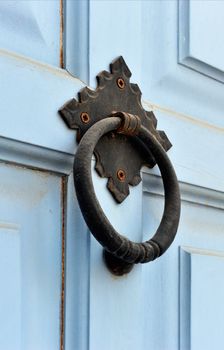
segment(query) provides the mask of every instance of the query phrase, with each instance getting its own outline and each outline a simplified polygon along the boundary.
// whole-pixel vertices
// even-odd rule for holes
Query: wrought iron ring
[[[119,275],[129,272],[133,268],[134,264],[152,261],[162,255],[169,247],[173,241],[177,231],[180,215],[180,196],[179,187],[176,175],[172,165],[164,149],[150,131],[141,125],[140,119],[136,116],[122,112],[118,112],[107,118],[101,120],[94,124],[85,134],[81,140],[76,153],[74,164],[74,182],[78,200],[84,218],[91,232],[94,236],[104,248],[104,256],[106,264],[112,273]],[[103,211],[96,197],[93,185],[91,173],[91,160],[94,149],[100,137],[107,133],[115,130],[120,133],[128,135],[135,135],[141,140],[154,156],[155,160],[159,167],[163,181],[165,197],[165,202],[163,216],[157,231],[151,239],[142,243],[138,243],[131,241],[116,231],[110,223]]]

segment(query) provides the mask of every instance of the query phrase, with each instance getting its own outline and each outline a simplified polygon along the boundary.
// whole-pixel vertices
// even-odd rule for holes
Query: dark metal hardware
[[[107,265],[114,274],[121,275],[130,271],[135,263],[145,263],[155,259],[163,254],[174,240],[179,221],[180,211],[180,198],[178,182],[173,168],[163,148],[153,135],[139,123],[139,117],[120,112],[98,122],[89,129],[80,142],[76,155],[74,163],[74,180],[78,201],[87,225],[92,233],[105,249],[104,257]],[[93,151],[100,137],[106,133],[116,130],[125,134],[133,133],[138,135],[139,139],[150,149],[160,169],[163,180],[165,192],[165,206],[163,216],[160,225],[153,238],[143,243],[134,243],[118,233],[112,226],[105,215],[96,197],[91,176],[91,160]],[[130,117],[134,127],[129,128],[128,125]]]
[[[129,272],[133,268],[134,264],[152,261],[163,254],[174,240],[177,230],[180,214],[180,196],[178,182],[173,168],[165,152],[171,145],[164,132],[155,130],[156,120],[152,112],[146,112],[140,104],[140,89],[135,85],[129,83],[130,71],[121,57],[111,65],[111,73],[103,72],[98,76],[99,85],[96,91],[92,91],[86,88],[80,93],[80,103],[72,99],[59,111],[69,128],[78,128],[78,138],[80,142],[74,161],[74,180],[78,201],[85,220],[91,232],[104,248],[104,259],[111,272],[117,275],[122,275]],[[96,169],[101,176],[108,177],[108,187],[117,201],[121,202],[129,193],[128,184],[135,185],[140,181],[140,169],[143,164],[150,166],[158,164],[163,179],[165,195],[165,203],[163,216],[157,231],[151,239],[142,243],[136,243],[129,240],[117,232],[110,223],[104,213],[97,199],[93,186],[91,174],[91,159],[94,151],[96,158]],[[127,90],[125,94],[121,96],[119,92]]]
[[[120,57],[110,65],[110,73],[106,71],[101,72],[97,77],[98,86],[95,91],[86,87],[79,92],[78,101],[74,99],[70,100],[61,108],[59,112],[68,127],[72,129],[78,129],[77,138],[78,142],[91,126],[100,120],[107,118],[115,111],[121,111],[137,115],[140,119],[142,125],[154,135],[166,151],[172,146],[164,132],[156,130],[157,121],[155,115],[150,111],[145,111],[141,104],[141,92],[138,85],[129,82],[131,73],[123,58]],[[117,202],[121,202],[129,195],[129,185],[136,186],[141,181],[140,170],[143,164],[151,168],[155,165],[155,160],[150,151],[135,137],[131,138],[123,134],[111,132],[101,137],[94,150],[96,161],[95,169],[101,177],[107,177],[108,181],[107,186],[110,191]],[[123,170],[123,176],[121,176],[119,170]]]

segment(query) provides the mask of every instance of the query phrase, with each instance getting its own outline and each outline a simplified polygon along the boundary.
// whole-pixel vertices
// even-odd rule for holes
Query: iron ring
[[[91,232],[94,236],[105,249],[104,254],[105,260],[108,267],[114,274],[121,275],[130,271],[134,264],[149,262],[159,257],[169,248],[175,237],[179,223],[180,213],[180,196],[179,187],[176,175],[172,165],[166,153],[163,148],[154,136],[145,127],[141,126],[137,136],[150,150],[159,166],[164,185],[165,201],[163,216],[157,231],[151,239],[142,243],[135,243],[117,232],[110,223],[103,211],[96,197],[93,185],[91,173],[91,161],[93,152],[96,145],[101,136],[111,131],[118,130],[121,125],[121,118],[112,116],[101,120],[96,123],[85,133],[80,142],[75,157],[73,170],[74,176],[74,181],[77,197],[83,216]]]

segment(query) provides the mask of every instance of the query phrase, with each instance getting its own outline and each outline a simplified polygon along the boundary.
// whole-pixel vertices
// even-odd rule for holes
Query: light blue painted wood
[[[223,252],[217,251],[203,250],[188,248],[181,249],[181,281],[180,286],[181,296],[180,300],[181,310],[181,328],[180,339],[181,349],[198,349],[202,347],[205,349],[212,349],[210,348],[222,349],[223,343],[223,333],[222,329],[223,313],[223,305],[221,301],[223,297],[224,284],[220,276],[222,276],[224,269],[224,257]]]
[[[16,349],[21,343],[21,307],[22,309],[21,300],[21,259],[20,241],[21,239],[20,225],[10,222],[3,222],[1,218],[0,227],[0,240],[1,244],[0,253],[1,257],[0,260],[1,288],[0,317],[1,328],[0,341],[1,347],[7,350]]]
[[[151,101],[153,103],[198,119],[207,121],[213,124],[223,127],[223,88],[220,83],[195,71],[190,68],[186,68],[178,63],[178,39],[182,34],[181,27],[178,27],[178,1],[142,1],[142,25],[144,34],[141,39],[142,51],[142,59],[141,64],[142,68],[141,85],[144,99]],[[219,36],[217,29],[212,35]],[[185,5],[188,2],[184,0],[179,3]],[[187,17],[187,11],[182,14]],[[207,31],[211,31],[208,26]],[[212,2],[215,8],[215,2]],[[200,18],[197,22],[200,23]]]
[[[4,99],[0,105],[0,113],[2,117],[7,116],[4,121],[0,126],[0,135],[10,138],[23,141],[32,144],[41,145],[48,148],[74,153],[76,143],[73,131],[67,129],[64,123],[58,114],[58,110],[66,101],[70,99],[84,86],[82,82],[74,78],[65,71],[52,66],[43,64],[9,52],[2,50],[0,54],[1,74],[1,79],[0,90],[3,95],[4,92]]]
[[[154,108],[154,112],[158,119],[158,129],[166,130],[166,132],[174,146],[167,152],[175,168],[177,176],[180,181],[193,184],[199,186],[224,191],[224,182],[223,173],[224,155],[220,151],[224,142],[224,129],[217,128],[212,124],[202,123],[190,117],[171,113],[168,111],[161,109]],[[153,172],[158,174],[158,168],[154,168]]]
[[[187,185],[184,191],[185,184],[181,184],[182,200],[182,209],[180,225],[177,236],[173,244],[166,254],[154,263],[143,265],[144,278],[143,294],[147,300],[145,307],[145,313],[152,316],[153,320],[149,317],[144,318],[144,331],[147,336],[147,343],[149,348],[170,350],[177,349],[199,349],[202,343],[201,338],[204,331],[210,339],[209,344],[214,343],[219,350],[223,342],[221,337],[216,337],[214,328],[221,329],[221,324],[216,326],[216,317],[206,306],[206,302],[216,310],[222,299],[216,292],[212,293],[211,290],[223,289],[223,283],[217,276],[213,288],[209,279],[200,274],[202,263],[205,276],[211,268],[215,269],[215,262],[210,265],[210,255],[223,257],[224,238],[222,233],[224,229],[223,212],[223,192],[218,194],[212,190],[213,196],[205,189],[201,189],[201,198],[198,189]],[[143,225],[144,239],[154,232],[161,218],[163,206],[161,187],[157,184],[157,188],[155,192],[155,180],[148,178],[144,188],[143,217]],[[202,319],[198,308],[200,296],[203,292],[204,309],[208,311],[209,321]],[[196,258],[193,266],[190,254],[199,254],[208,256],[200,264]],[[220,277],[223,273],[223,263],[217,266],[217,273]],[[180,261],[178,255],[179,245],[188,245],[181,250]],[[192,292],[196,296],[194,306],[191,303]],[[190,336],[194,327],[194,337],[192,342]],[[208,329],[208,322],[213,329],[209,334]],[[213,294],[217,295],[217,299],[213,301]],[[194,291],[192,285],[194,279]],[[194,273],[195,277],[190,278]]]
[[[119,278],[112,275],[106,268],[102,260],[102,248],[93,237],[91,237],[90,248],[90,282],[89,291],[90,295],[89,336],[89,349],[93,350],[102,349],[112,350],[116,347],[117,350],[121,350],[125,346],[132,350],[137,348],[144,349],[144,332],[142,332],[142,323],[139,319],[143,316],[144,303],[142,303],[142,265],[135,266],[131,274]],[[136,241],[142,241],[142,201],[141,186],[131,189],[131,194],[123,204],[117,206],[109,193],[105,189],[105,185],[106,181],[103,181],[94,173],[94,183],[100,203],[110,221],[119,232]]]
[[[54,100],[54,95],[61,107],[62,103],[74,95],[73,91],[84,86],[75,79],[63,74],[61,70],[48,70],[41,66],[22,60],[22,62],[18,59],[13,57],[7,61],[8,56],[4,56],[3,63],[4,70],[2,75],[5,82],[2,87],[5,98],[0,105],[1,115],[9,115],[0,126],[0,131],[2,135],[9,135],[13,138],[22,140],[31,143],[39,144],[46,147],[60,150],[71,153],[74,153],[76,145],[73,131],[67,129],[58,115]],[[224,162],[222,153],[219,153],[219,157],[213,157],[218,152],[223,139],[223,131],[208,124],[203,124],[194,119],[165,112],[154,109],[159,121],[159,128],[166,130],[172,142],[175,142],[175,146],[169,152],[170,157],[174,163],[179,179],[185,182],[190,182],[199,185],[216,189],[223,188],[223,182],[222,169],[219,164]],[[32,96],[22,105],[25,91],[27,95],[32,87],[34,82],[38,92],[44,89],[44,93],[38,93],[39,103],[38,108],[36,108],[36,95]],[[12,128],[12,120],[17,117],[18,111],[21,116],[18,124],[15,119],[16,128]],[[18,90],[14,83],[15,77],[17,77],[18,86],[24,86],[23,89]],[[12,105],[9,112],[11,100],[18,101]],[[208,137],[210,141],[210,148],[207,147],[207,141]],[[187,137],[185,138],[181,137],[184,132]],[[6,89],[8,80],[9,84],[9,90]],[[48,122],[45,118],[46,113],[48,116]],[[44,81],[44,88],[41,87]],[[146,108],[151,106],[146,104]],[[176,128],[172,128],[175,123]],[[195,138],[199,141],[195,143]],[[8,74],[5,73],[8,68]],[[39,137],[41,129],[41,138]],[[52,128],[53,122],[55,126]],[[185,153],[183,157],[183,149]]]
[[[144,322],[142,325],[145,336],[144,346],[150,348],[157,350],[165,349],[170,350],[178,349],[178,312],[179,308],[178,301],[178,247],[177,249],[179,235],[182,235],[179,229],[178,237],[167,252],[160,258],[151,264],[144,264],[143,269],[142,300],[144,300],[144,314],[143,312]],[[143,197],[143,240],[151,238],[155,232],[158,226],[162,216],[163,204],[163,196],[151,193],[150,185]]]
[[[61,283],[61,231],[62,227],[61,214],[61,178],[52,174],[34,171],[1,163],[0,168],[0,252],[1,279],[0,318],[1,329],[0,340],[0,348],[8,350],[44,349],[48,350],[59,349],[60,335],[60,305]]]
[[[217,33],[222,33],[224,29],[223,25],[222,16],[224,9],[224,5],[222,1],[192,1],[179,0],[179,62],[186,66],[220,81],[224,82],[223,67],[223,58],[224,54],[221,43],[221,36]]]
[[[223,18],[224,7],[224,3],[221,1],[204,2],[200,0],[198,1],[190,1],[190,20],[189,24],[190,36],[190,54],[194,57],[223,72],[224,70],[224,52],[222,48],[222,42],[221,35],[217,35],[223,33],[224,29]],[[206,33],[206,40],[205,37],[205,31]]]
[[[199,204],[203,206],[224,210],[223,191],[212,190],[208,188],[204,187],[196,186],[188,183],[180,182],[179,180],[179,185],[181,193],[181,197],[182,201],[187,202],[191,204]],[[147,171],[142,171],[143,183],[143,192],[149,193],[158,196],[164,196],[164,190],[162,180],[160,176],[152,174]]]
[[[49,63],[56,66],[60,66],[60,0],[48,1],[50,0],[34,0],[30,1],[22,0],[4,0],[0,2],[0,20],[1,26],[0,47],[9,50],[13,51],[32,58],[44,62]]]
[[[2,70],[0,90],[4,97],[0,105],[0,112],[2,116],[8,116],[0,126],[0,134],[24,142],[62,151],[68,153],[74,154],[76,147],[76,143],[73,131],[67,129],[57,112],[58,108],[62,106],[64,102],[77,95],[77,92],[85,85],[62,70],[45,65],[2,51],[0,57]],[[194,118],[162,109],[146,102],[145,107],[149,109],[153,108],[159,121],[159,128],[165,130],[175,146],[168,152],[173,162],[179,178],[182,181],[216,189],[223,189],[223,171],[219,164],[224,163],[223,154],[218,151],[223,141],[223,129],[217,128],[211,124],[202,123]],[[19,112],[20,118],[19,124],[16,119]],[[14,119],[16,127],[11,127]],[[208,137],[210,141],[210,147],[207,146]],[[32,96],[28,93],[34,89]],[[214,157],[218,152],[220,157]],[[183,132],[187,137],[182,137]]]
[[[65,325],[65,340],[66,350],[72,350],[76,348],[79,350],[89,350],[89,325],[90,321],[89,308],[90,300],[89,296],[90,270],[90,235],[85,224],[80,211],[75,194],[73,180],[73,174],[71,174],[68,179],[67,208],[66,242],[66,302]]]
[[[180,250],[180,294],[179,298],[180,302],[180,307],[179,311],[180,319],[179,317],[180,326],[179,341],[180,349],[184,350],[191,349],[191,256],[190,252],[186,250],[181,247]]]
[[[79,77],[89,80],[91,86],[95,86],[95,76],[100,70],[108,68],[108,63],[115,57],[122,54],[133,72],[132,82],[138,82],[143,91],[146,108],[153,109],[159,121],[159,128],[166,131],[174,146],[169,153],[180,181],[183,200],[181,220],[177,238],[168,252],[156,262],[142,266],[137,266],[130,275],[120,278],[113,277],[107,270],[102,261],[102,247],[90,235],[82,219],[74,193],[72,174],[72,163],[76,145],[74,132],[67,129],[57,113],[58,108],[66,101],[74,96],[85,85],[65,71],[37,61],[4,50],[0,51],[1,94],[0,113],[0,159],[11,163],[22,164],[23,168],[8,166],[6,179],[9,188],[23,188],[16,201],[6,201],[6,193],[0,199],[4,234],[0,245],[8,254],[2,254],[4,265],[13,254],[14,258],[6,268],[17,276],[12,280],[4,269],[2,273],[15,290],[4,290],[4,295],[13,299],[14,314],[6,318],[9,325],[19,322],[25,327],[16,330],[14,339],[10,339],[13,349],[27,349],[44,348],[46,342],[46,349],[59,348],[60,285],[61,271],[60,260],[61,248],[60,233],[61,221],[60,194],[61,174],[69,175],[67,198],[65,209],[66,243],[65,350],[98,350],[125,349],[182,350],[180,344],[190,344],[189,329],[196,328],[192,348],[198,346],[200,332],[211,324],[205,322],[198,331],[191,318],[210,298],[208,291],[199,306],[196,297],[193,309],[189,309],[189,297],[191,290],[188,277],[183,280],[183,274],[190,271],[189,256],[185,247],[184,260],[179,254],[179,246],[188,246],[192,249],[223,252],[224,243],[223,198],[223,140],[223,99],[222,84],[178,64],[178,1],[111,1],[69,2],[66,6],[67,23],[66,60],[68,70]],[[127,201],[118,207],[105,188],[106,181],[101,179],[94,173],[94,184],[101,204],[112,223],[122,233],[137,241],[150,238],[159,224],[163,206],[162,187],[158,177],[158,168],[151,171],[144,170],[143,184],[133,189]],[[217,273],[222,275],[222,264],[215,259],[212,264],[207,256],[204,261],[195,259],[194,272],[194,297],[200,292],[197,282],[200,277],[205,289],[211,290],[206,278],[209,267],[217,265]],[[35,190],[46,191],[45,198],[26,215]],[[48,290],[36,284],[32,290],[36,275]],[[20,254],[20,237],[24,238],[24,255]],[[48,181],[37,169],[49,170]],[[20,289],[21,305],[14,295],[16,289]],[[31,288],[33,297],[24,303],[23,295],[29,295]],[[25,273],[31,278],[21,282],[20,276]],[[202,264],[203,274],[198,277],[198,269]],[[38,14],[43,13],[43,6],[38,6]],[[18,217],[13,217],[18,202]],[[217,293],[216,304],[223,298]],[[9,334],[9,326],[5,325],[5,334]],[[217,323],[211,311],[211,322]],[[48,279],[48,271],[52,272],[52,280]],[[54,209],[52,214],[42,208]],[[24,257],[30,262],[26,269]],[[24,165],[37,170],[25,170]],[[23,267],[17,267],[19,258]],[[220,313],[220,325],[224,322]],[[218,274],[214,285],[218,285]],[[74,19],[71,12],[75,8]],[[215,338],[214,344],[220,345]]]
[[[94,87],[96,84],[95,76],[105,67],[107,68],[109,63],[118,56],[123,55],[133,74],[133,81],[141,83],[142,65],[142,1],[99,1],[89,0],[89,53],[89,79],[90,85]]]
[[[33,145],[16,140],[0,137],[0,150],[1,148],[0,157],[0,161],[12,163],[27,166],[25,167],[36,168],[53,172],[59,173],[63,175],[67,175],[71,174],[74,160],[74,155],[63,152],[41,147],[36,145]]]
[[[143,98],[156,104],[170,109],[223,127],[223,111],[224,107],[222,87],[219,82],[202,75],[190,68],[185,67],[178,62],[178,39],[182,43],[184,39],[182,27],[178,22],[178,15],[184,26],[187,21],[187,11],[182,10],[182,6],[187,6],[187,1],[180,1],[180,12],[177,0],[160,1],[89,1],[89,11],[85,10],[85,19],[89,15],[89,22],[82,22],[81,35],[85,35],[85,49],[81,49],[89,59],[83,61],[89,76],[89,85],[95,87],[95,76],[101,70],[107,68],[109,62],[122,53],[133,73],[133,81],[138,82],[143,93]],[[216,2],[212,1],[213,12],[218,14],[220,5],[216,7]],[[220,34],[218,24],[212,31],[213,37]],[[74,69],[75,76],[79,76],[78,67]],[[80,73],[84,78],[83,64]],[[76,61],[76,52],[74,48],[73,55]],[[78,54],[77,63],[82,61]]]
[[[201,252],[198,254],[192,254],[191,263],[191,346],[192,350],[197,350],[200,346],[207,350],[211,349],[212,347],[221,350],[223,346],[224,340],[223,328],[222,326],[224,310],[224,306],[222,302],[224,290],[224,285],[222,277],[224,270],[224,253],[219,254],[209,251],[204,254]]]
[[[64,2],[65,20],[65,43],[64,47],[65,59],[65,66],[67,71],[69,71],[72,75],[76,76],[87,84],[89,83],[89,38],[89,0],[76,1],[72,0],[68,0]]]

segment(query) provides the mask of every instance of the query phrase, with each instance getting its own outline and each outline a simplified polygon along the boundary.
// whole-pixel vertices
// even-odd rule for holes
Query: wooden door
[[[120,350],[127,349],[179,350],[222,349],[224,341],[222,327],[224,313],[222,299],[224,285],[221,278],[224,268],[224,227],[223,132],[224,128],[223,75],[224,53],[222,43],[224,2],[220,1],[195,1],[191,0],[167,1],[1,1],[0,6],[0,47],[0,89],[1,93],[0,112],[0,215],[1,283],[0,320],[1,324],[0,349],[35,349]],[[77,145],[74,132],[66,128],[57,111],[87,83],[95,89],[95,76],[120,54],[124,57],[133,74],[131,80],[142,88],[144,108],[155,111],[159,128],[165,131],[173,145],[168,154],[175,168],[181,189],[182,205],[181,221],[176,239],[165,255],[151,263],[136,266],[130,274],[115,278],[106,268],[102,259],[102,248],[91,235],[83,221],[74,192],[72,166]],[[156,167],[152,170],[142,169],[143,182],[131,189],[130,196],[120,206],[115,203],[105,187],[107,180],[99,178],[93,169],[94,185],[101,204],[114,227],[133,240],[140,241],[148,239],[157,228],[161,218],[164,200],[159,171]]]

